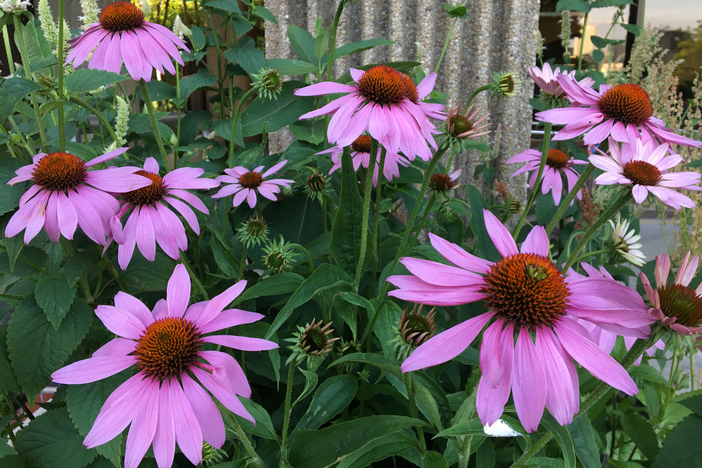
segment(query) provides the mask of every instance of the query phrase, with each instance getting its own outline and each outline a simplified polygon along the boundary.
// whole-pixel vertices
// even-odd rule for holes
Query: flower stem
[[[64,106],[64,88],[63,84],[64,80],[64,69],[63,64],[64,52],[62,48],[65,31],[64,30],[64,0],[59,0],[59,7],[58,30],[58,43],[59,45],[57,49],[58,77],[58,91],[59,95],[58,104],[58,117],[59,139],[59,148],[63,153],[65,150],[65,129]]]
[[[412,418],[418,418],[418,411],[414,395],[413,386],[413,381],[411,371],[403,374],[404,383],[407,391],[407,395],[409,403],[410,409],[410,414]],[[426,451],[426,442],[424,436],[423,430],[420,425],[416,427],[418,437],[420,444],[420,451],[423,456]]]
[[[546,229],[546,234],[549,235],[558,223],[561,218],[570,205],[571,202],[584,185],[587,180],[595,169],[596,168],[590,162],[581,175],[573,188],[562,201],[556,214]]]
[[[241,281],[243,278],[244,269],[246,261],[248,250],[246,246],[244,246],[243,249],[242,256],[240,262],[240,268],[238,277]]]
[[[433,193],[429,200],[419,224],[420,227],[423,227],[427,218],[430,213],[434,203],[436,199],[436,195],[437,194]],[[413,239],[410,243],[408,249],[412,248],[418,239],[421,233],[421,228],[418,228],[415,235]]]
[[[256,92],[256,88],[250,88],[244,95],[240,100],[238,104],[233,118],[231,138],[229,151],[228,164],[229,168],[232,168],[234,164],[233,156],[235,147],[236,146],[235,142],[236,130],[243,105],[249,98],[252,95]]]
[[[475,97],[476,96],[481,92],[487,90],[491,90],[492,86],[488,84],[480,87],[475,90],[469,97],[466,104],[466,108],[468,108]]]
[[[435,73],[438,73],[441,64],[449,43],[451,37],[459,17],[454,17],[454,20],[452,24],[446,39],[435,70]]]
[[[144,101],[150,118],[156,141],[166,168],[167,173],[171,171],[171,166],[166,153],[165,149],[158,126],[158,123],[156,119],[155,112],[146,83],[142,78],[139,83]]]
[[[306,248],[299,244],[294,243],[290,243],[289,246],[294,248],[305,255],[307,259],[311,271],[314,271],[314,264],[312,260],[311,256],[309,252]]]
[[[195,284],[198,289],[203,296],[204,300],[209,300],[209,297],[207,293],[199,279],[192,269],[186,256],[184,252],[180,250],[180,254],[182,261],[183,266],[185,267],[191,279]]]
[[[358,263],[356,267],[355,280],[355,291],[358,292],[361,277],[364,269],[363,267],[365,259],[368,236],[368,224],[370,212],[370,203],[372,195],[372,189],[373,175],[375,167],[378,143],[374,138],[371,142],[369,164],[367,171],[366,179],[364,187],[364,196],[362,224],[361,228],[362,230],[360,252]]]
[[[580,43],[578,59],[577,71],[580,72],[581,70],[582,61],[584,44],[589,13],[590,12],[586,12],[584,18]]]
[[[86,102],[74,97],[70,97],[69,101],[73,103],[83,107],[89,111],[96,116],[101,123],[105,126],[115,142],[119,141],[117,137],[109,122],[102,115],[98,109],[92,106]]]
[[[176,135],[177,139],[177,143],[173,153],[174,153],[174,162],[173,169],[178,169],[178,153],[177,149],[180,145],[181,129],[181,113],[180,108],[178,108],[177,125],[177,131]],[[181,94],[179,75],[180,71],[179,69],[179,65],[176,61],[175,67],[176,75],[175,73],[176,80],[176,84],[177,96],[180,100]]]
[[[292,408],[292,391],[294,374],[297,364],[297,362],[294,358],[288,369],[288,374],[285,399],[284,420],[282,434],[281,457],[281,462],[283,463],[287,462],[287,442],[289,425]]]
[[[340,0],[335,15],[332,26],[331,33],[330,47],[328,67],[328,81],[333,81],[333,65],[335,57],[334,57],[336,49],[336,38],[339,20],[345,6],[346,0]]]
[[[547,122],[544,124],[544,137],[542,149],[542,155],[537,175],[533,189],[530,194],[523,212],[514,230],[513,237],[516,240],[525,221],[529,211],[535,200],[541,184],[550,146],[552,130],[552,124]],[[561,177],[559,173],[557,176]]]
[[[103,257],[103,262],[112,276],[113,276],[124,292],[129,294],[130,291],[127,285],[124,281],[119,272],[107,257]]]
[[[631,349],[624,357],[620,363],[627,371],[645,351],[657,342],[664,330],[661,325],[657,325],[651,332],[648,338],[644,340],[638,339]],[[549,432],[545,434],[509,468],[521,468],[542,448],[553,438],[553,434]],[[598,402],[600,398],[612,388],[609,384],[602,382],[596,388],[581,405],[579,413],[574,418],[583,416],[588,410]]]
[[[625,189],[618,199],[603,213],[599,217],[588,230],[580,241],[575,249],[570,256],[563,269],[564,272],[567,272],[569,268],[574,265],[578,255],[582,249],[584,249],[588,242],[599,228],[623,207],[632,197],[631,189]]]
[[[380,160],[378,170],[378,180],[376,188],[376,197],[373,227],[373,237],[372,241],[373,249],[373,272],[371,278],[369,298],[373,296],[375,277],[377,272],[379,247],[378,242],[378,238],[379,208],[382,196],[383,174],[384,166],[386,155],[386,149],[383,147],[381,151]]]
[[[268,468],[267,466],[255,451],[251,443],[245,433],[243,429],[230,411],[222,407],[222,405],[218,403],[217,405],[222,413],[224,413],[227,418],[233,426],[238,436],[245,448],[249,456],[252,460],[255,466],[259,468]]]
[[[6,23],[3,27],[3,36],[5,48],[7,56],[8,66],[11,74],[14,74],[15,72],[14,60],[13,60],[9,37],[9,34]]]

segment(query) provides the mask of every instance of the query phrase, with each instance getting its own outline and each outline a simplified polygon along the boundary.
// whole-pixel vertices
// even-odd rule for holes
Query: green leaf
[[[301,368],[299,369],[305,377],[305,386],[302,393],[298,397],[293,404],[294,406],[314,391],[318,381],[318,376],[316,372],[307,370]]]
[[[591,4],[591,8],[601,8],[613,6],[631,5],[635,3],[631,0],[596,0]]]
[[[17,436],[17,450],[28,464],[33,467],[83,468],[88,464],[99,454],[95,451],[86,449],[83,445],[83,438],[73,425],[66,409],[62,408],[41,415],[29,423],[27,427],[20,431]]]
[[[6,456],[11,455],[16,455],[16,453],[15,449],[10,446],[9,443],[9,439],[4,439],[0,441],[0,459],[1,459]]]
[[[556,12],[568,10],[578,11],[586,13],[590,12],[591,6],[588,1],[584,0],[559,0],[556,6]]]
[[[637,25],[620,23],[620,27],[621,26],[630,33],[635,34],[633,35],[638,36],[642,33],[642,29],[641,27]]]
[[[426,425],[422,420],[402,416],[390,415],[376,415],[333,425],[327,428],[313,431],[303,430],[298,431],[294,438],[289,450],[288,459],[292,466],[311,468],[321,468],[329,466],[341,458],[357,451],[372,441],[394,432],[410,427]]]
[[[658,440],[651,423],[644,417],[637,413],[624,413],[620,420],[624,431],[638,447],[645,456],[651,460],[655,459],[659,452]]]
[[[233,44],[230,49],[224,52],[225,57],[232,63],[237,63],[250,75],[257,73],[264,65],[264,53],[255,47],[254,39],[246,37]]]
[[[364,446],[360,449],[342,458],[336,468],[363,468],[371,466],[372,463],[380,461],[392,456],[398,455],[417,446],[415,438],[403,431],[398,431],[381,437],[372,441]]]
[[[592,56],[593,54],[593,61],[596,63],[600,63],[604,58],[604,52],[598,49],[594,50],[593,50]]]
[[[51,373],[61,367],[82,340],[87,332],[93,317],[93,310],[81,300],[75,300],[65,317],[59,330],[54,329],[32,295],[24,298],[12,315],[8,327],[8,345],[9,355],[18,381],[24,393],[31,395],[38,394],[50,380]]]
[[[48,319],[57,331],[75,298],[76,291],[74,287],[70,287],[63,273],[59,273],[49,276],[45,276],[37,282],[34,292],[37,304],[44,310]]]
[[[153,80],[146,84],[151,101],[158,101],[171,100],[177,97],[177,91],[176,87],[164,81]],[[141,91],[141,87],[138,87],[136,93],[137,98],[143,101],[143,96]]]
[[[300,74],[315,73],[317,70],[317,66],[305,61],[293,59],[269,59],[264,61],[264,65],[266,68],[277,69],[279,75],[287,76]]]
[[[702,167],[702,159],[698,159],[687,163],[683,165],[684,167],[693,168],[697,168]]]
[[[592,426],[586,414],[581,417],[576,417],[572,423],[567,426],[572,439],[576,455],[585,468],[601,468],[600,455],[596,442]]]
[[[0,216],[13,210],[18,207],[19,200],[26,190],[25,184],[21,183],[16,185],[8,185],[7,182],[16,176],[16,170],[25,165],[21,160],[7,156],[0,156]],[[0,108],[4,104],[2,91],[0,88]],[[5,116],[9,114],[0,113],[0,115]]]
[[[300,59],[309,63],[317,63],[318,61],[315,55],[314,47],[315,39],[308,31],[295,25],[290,25],[287,30],[287,33],[292,47]]]
[[[422,462],[422,468],[448,468],[449,465],[444,457],[441,453],[434,451],[427,451],[424,455]]]
[[[298,140],[305,141],[315,145],[323,142],[326,137],[326,122],[321,119],[316,119],[314,120],[309,120],[299,121],[289,125],[290,131],[296,136]]]
[[[188,76],[180,80],[181,99],[187,100],[190,95],[193,92],[198,89],[214,85],[217,81],[216,77],[206,69],[200,68],[196,73]]]
[[[470,435],[480,435],[485,436],[484,427],[479,419],[470,420],[472,421],[460,423],[439,432],[435,437],[458,437]]]
[[[434,422],[438,429],[442,429],[450,425],[453,414],[449,401],[444,391],[439,384],[425,373],[415,372],[413,376],[416,389],[415,390],[421,403],[426,407],[430,404],[435,405],[439,415],[439,421]]]
[[[702,394],[693,396],[678,401],[678,403],[686,407],[698,415],[702,416]]]
[[[342,357],[329,364],[328,368],[347,362],[358,362],[370,364],[390,373],[400,380],[402,380],[402,373],[400,369],[400,365],[395,361],[392,361],[376,354],[370,353],[354,353],[343,357]]]
[[[565,464],[565,468],[576,468],[576,459],[574,445],[569,433],[568,428],[560,425],[550,414],[545,414],[541,422],[553,435],[555,440],[558,444],[560,446]]]
[[[464,18],[468,12],[467,7],[459,4],[454,6],[445,2],[444,7],[449,17],[456,18]]]
[[[652,468],[699,468],[702,464],[702,444],[700,444],[700,434],[702,434],[702,417],[695,414],[691,414],[676,426],[669,434],[653,463]]]
[[[16,393],[20,393],[20,389],[15,377],[14,372],[11,366],[10,359],[8,354],[7,339],[7,333],[8,325],[0,325],[0,388]]]
[[[76,253],[67,259],[61,271],[62,271],[70,287],[74,287],[78,280],[89,268],[89,266],[95,262],[100,261],[94,250],[88,250]]]
[[[667,379],[662,376],[659,371],[656,370],[651,366],[647,364],[641,364],[641,365],[632,367],[629,371],[630,375],[634,377],[638,377],[646,381],[647,381],[662,385],[666,387],[670,387],[671,386]]]
[[[325,290],[343,285],[351,285],[353,280],[340,268],[334,265],[324,263],[317,268],[297,289],[290,297],[286,304],[277,315],[265,337],[266,339],[270,339],[275,332],[282,326],[296,308],[301,306],[313,298],[316,294]]]
[[[564,468],[565,464],[563,460],[545,457],[533,457],[525,464],[529,467],[540,468]]]
[[[323,31],[318,31],[317,36],[315,39],[314,50],[315,55],[319,62],[324,57],[327,51],[330,37],[328,32],[325,30]],[[318,25],[320,21],[318,17]]]
[[[0,115],[3,122],[7,117],[12,115],[15,107],[23,98],[32,92],[42,89],[40,85],[30,80],[18,77],[15,77],[4,80],[0,89]]]
[[[298,120],[300,115],[313,110],[315,98],[303,97],[297,97],[292,93],[298,88],[306,85],[302,82],[294,81],[287,81],[283,85],[280,93],[276,99],[261,101],[260,95],[242,112],[239,125],[242,129],[242,133],[244,137],[257,135],[261,133],[261,129],[265,126],[267,132],[277,131]]]
[[[233,413],[236,419],[245,431],[260,437],[271,440],[279,440],[272,423],[270,416],[264,408],[248,398],[240,397],[239,400],[245,408],[255,419],[257,425],[254,425],[249,421]],[[232,436],[236,435],[236,431],[226,416],[224,419],[226,426],[232,431]],[[223,411],[227,411],[225,408]]]
[[[494,468],[496,460],[495,445],[489,440],[479,446],[476,455],[476,468]]]
[[[67,387],[66,398],[68,412],[80,435],[84,438],[92,427],[103,405],[109,396],[130,376],[123,372],[102,380],[82,385],[71,385]],[[106,443],[96,447],[98,453],[113,462],[116,466],[120,466],[121,435]]]
[[[217,8],[226,11],[240,15],[241,15],[241,11],[236,0],[212,0],[207,2],[204,6],[213,8]]]
[[[346,271],[351,272],[355,271],[361,248],[363,212],[363,203],[358,190],[358,184],[348,146],[344,151],[342,157],[341,180],[341,189],[338,206],[331,231],[331,240],[330,249],[336,264]]]
[[[233,302],[236,304],[248,300],[260,297],[272,296],[286,294],[296,290],[305,280],[305,278],[295,273],[289,272],[285,272],[275,275],[273,275],[260,281],[248,289]]]
[[[153,262],[149,261],[140,255],[135,255],[132,259],[128,269],[122,272],[122,276],[127,285],[131,288],[142,290],[152,291],[165,290],[169,279],[173,272],[175,267],[175,262],[163,254],[157,253]]]
[[[240,265],[239,260],[234,255],[231,248],[223,243],[218,237],[213,235],[211,239],[210,243],[215,261],[224,274],[231,279],[237,277]]]
[[[313,430],[317,429],[348,407],[355,395],[358,387],[358,379],[352,375],[344,374],[340,374],[332,377],[324,381],[319,387],[315,393],[311,402],[306,412],[297,425],[295,431],[304,429],[307,430]]]
[[[374,47],[386,45],[392,45],[396,42],[387,39],[381,38],[374,38],[372,39],[363,40],[355,42],[339,47],[335,50],[335,57],[338,58],[354,53],[364,51],[370,49]]]
[[[262,6],[256,5],[252,5],[252,13],[270,22],[271,22],[277,26],[278,24],[277,20],[273,14],[266,8]]]
[[[608,45],[609,41],[609,40],[603,38],[598,36],[593,35],[589,37],[594,46],[600,49]]]
[[[471,185],[466,185],[466,191],[470,204],[472,216],[470,222],[470,227],[482,245],[480,247],[485,251],[479,252],[476,245],[476,255],[480,254],[484,258],[495,261],[499,260],[501,256],[495,247],[486,229],[484,220],[483,209],[487,209],[487,204],[478,189]]]
[[[43,32],[40,28],[36,26],[35,22],[32,18],[21,29],[22,34],[25,44],[28,62],[31,64],[36,64],[41,62],[52,54],[52,48],[50,44],[44,36]],[[20,51],[17,32],[15,31],[15,43]]]
[[[191,32],[190,41],[192,45],[194,50],[198,51],[203,49],[206,45],[206,37],[202,29],[195,25],[191,26]]]
[[[234,15],[231,20],[235,30],[238,38],[242,38],[242,36],[254,28],[250,21],[246,20],[243,16],[239,15]]]
[[[116,73],[98,69],[90,69],[89,68],[76,70],[65,78],[65,86],[69,92],[84,93],[92,91],[102,87],[129,79],[129,77]]]

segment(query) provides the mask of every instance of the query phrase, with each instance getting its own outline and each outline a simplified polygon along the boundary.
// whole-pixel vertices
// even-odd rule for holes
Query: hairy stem
[[[355,290],[358,291],[361,277],[364,269],[363,267],[365,259],[368,236],[368,224],[370,212],[370,205],[372,194],[372,188],[373,176],[376,160],[377,148],[378,144],[376,140],[372,138],[371,143],[369,163],[364,188],[364,196],[362,224],[361,228],[362,230],[360,253],[355,275]]]
[[[171,168],[158,126],[152,101],[145,81],[142,78],[139,83],[142,92],[142,96],[144,100],[151,122],[157,144],[166,168],[166,172],[170,172]]]
[[[544,127],[544,137],[542,149],[542,155],[534,186],[529,196],[523,212],[514,230],[513,237],[516,240],[525,221],[529,211],[535,200],[540,187],[550,147],[552,128],[552,124],[547,122]],[[559,173],[557,177],[561,177]]]
[[[282,431],[281,460],[283,462],[287,462],[287,442],[289,425],[292,408],[292,391],[294,374],[297,364],[296,360],[293,360],[289,366],[285,399],[284,422]]]
[[[548,236],[553,230],[560,220],[572,201],[595,169],[594,165],[588,163],[588,165],[580,176],[574,187],[566,196],[562,201],[556,214],[545,230]]]
[[[235,143],[235,138],[238,122],[243,105],[256,91],[256,88],[250,88],[244,95],[240,100],[238,104],[233,118],[232,127],[231,138],[229,151],[228,164],[229,168],[233,168],[234,162],[233,157],[236,144]]]

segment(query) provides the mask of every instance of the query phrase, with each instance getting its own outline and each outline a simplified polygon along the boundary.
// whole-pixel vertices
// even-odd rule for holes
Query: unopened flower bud
[[[282,78],[278,73],[278,69],[270,69],[262,68],[258,73],[252,75],[253,80],[253,87],[257,89],[257,91],[262,101],[266,99],[277,99],[277,95],[281,92],[283,82]]]

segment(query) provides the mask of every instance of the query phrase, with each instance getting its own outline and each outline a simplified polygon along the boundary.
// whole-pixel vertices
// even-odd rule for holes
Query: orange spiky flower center
[[[702,297],[698,296],[694,290],[680,284],[667,284],[657,289],[660,297],[661,305],[661,309],[667,317],[673,317],[677,318],[676,323],[685,326],[694,327],[702,324]]]
[[[435,173],[430,177],[429,186],[430,189],[437,192],[445,192],[451,190],[456,187],[456,183],[447,174],[439,173]]]
[[[52,191],[64,191],[76,188],[84,182],[87,176],[87,169],[84,162],[78,157],[68,153],[62,152],[55,152],[43,156],[37,163],[32,175],[35,182],[43,188]]]
[[[409,76],[384,65],[378,65],[366,71],[359,81],[357,87],[359,93],[367,99],[381,105],[400,104],[405,98],[416,103],[418,98],[416,87]]]
[[[567,154],[557,149],[551,149],[548,151],[546,164],[555,169],[561,169],[567,166],[569,162],[569,158]]]
[[[119,1],[110,4],[103,9],[99,18],[100,23],[103,28],[111,32],[130,31],[139,27],[145,22],[144,15],[140,9],[131,3],[127,2]]]
[[[639,85],[629,83],[615,86],[604,93],[598,100],[598,106],[600,110],[606,117],[625,124],[641,125],[652,116],[653,111],[650,98],[646,91]]]
[[[529,253],[520,253],[503,259],[492,266],[485,278],[486,285],[480,291],[486,294],[485,304],[501,317],[517,326],[532,329],[538,326],[551,326],[556,323],[566,314],[565,310],[570,292],[563,276],[549,259],[543,256]]]
[[[624,165],[623,171],[623,175],[637,185],[654,186],[658,184],[662,177],[661,171],[654,165],[644,161],[630,161]]]
[[[158,174],[143,170],[135,171],[135,174],[148,178],[152,181],[151,185],[128,192],[123,195],[125,200],[131,204],[136,206],[151,205],[161,201],[167,193],[166,187],[163,182],[163,180]]]
[[[196,362],[197,354],[204,344],[200,333],[195,325],[187,319],[169,317],[154,322],[147,327],[142,337],[137,342],[135,353],[137,357],[137,367],[149,377],[162,380],[180,375]]]
[[[254,189],[258,187],[262,184],[263,180],[263,176],[259,173],[254,171],[251,171],[244,174],[239,177],[239,182],[242,187],[250,189]]]
[[[370,153],[371,141],[371,137],[368,135],[360,135],[351,145],[351,149],[356,152],[361,153]]]

